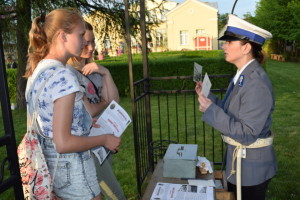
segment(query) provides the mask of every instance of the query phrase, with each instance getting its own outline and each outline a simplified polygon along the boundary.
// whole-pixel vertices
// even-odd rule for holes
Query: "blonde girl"
[[[33,107],[31,103],[36,97],[36,91],[45,83],[42,91],[38,98],[37,119],[41,134],[40,141],[51,175],[54,180],[54,190],[57,196],[63,199],[101,199],[100,194],[100,189],[98,184],[94,162],[89,149],[99,146],[104,146],[114,152],[117,151],[120,144],[120,139],[110,134],[100,136],[88,137],[90,128],[92,124],[92,120],[85,108],[83,102],[84,96],[80,86],[76,77],[70,70],[65,67],[68,59],[74,56],[80,56],[82,50],[86,43],[84,38],[85,28],[84,22],[80,14],[75,9],[56,9],[51,12],[45,17],[37,17],[33,20],[32,27],[29,33],[29,49],[27,70],[25,76],[29,78],[27,88],[32,84],[34,85],[31,93],[26,92],[26,98],[28,106],[28,112],[32,112]],[[34,84],[30,80],[35,80]]]

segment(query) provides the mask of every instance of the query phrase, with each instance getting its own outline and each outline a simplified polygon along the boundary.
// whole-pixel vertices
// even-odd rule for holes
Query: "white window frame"
[[[187,30],[181,30],[180,33],[180,45],[188,45],[188,42],[189,34]]]
[[[206,34],[205,33],[205,29],[196,29],[196,35]]]

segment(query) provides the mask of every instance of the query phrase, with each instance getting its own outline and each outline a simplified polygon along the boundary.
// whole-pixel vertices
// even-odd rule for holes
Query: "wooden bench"
[[[285,61],[285,59],[283,55],[275,54],[271,54],[271,59],[274,60],[281,61]]]

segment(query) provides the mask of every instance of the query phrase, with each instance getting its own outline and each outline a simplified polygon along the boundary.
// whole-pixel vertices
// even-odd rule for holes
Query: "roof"
[[[212,10],[218,12],[217,6],[218,8],[217,2],[211,2],[213,3],[206,2],[202,2],[198,0],[185,0],[185,1],[181,3],[173,9],[167,13],[165,14],[168,15],[173,12],[179,9],[188,3],[192,1],[202,6],[207,7],[207,8]]]

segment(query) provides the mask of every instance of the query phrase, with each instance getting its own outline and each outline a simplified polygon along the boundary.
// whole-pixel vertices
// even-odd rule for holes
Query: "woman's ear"
[[[250,43],[248,42],[242,46],[244,53],[247,54],[251,53],[252,49],[252,47]]]
[[[65,34],[65,32],[61,30],[61,31],[58,32],[58,39],[62,41],[63,42],[67,42],[66,32]]]

